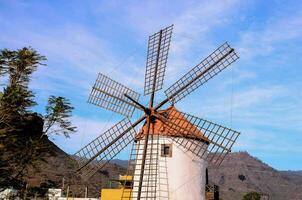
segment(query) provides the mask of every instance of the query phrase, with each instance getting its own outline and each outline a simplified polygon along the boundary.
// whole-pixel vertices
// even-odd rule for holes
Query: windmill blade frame
[[[231,129],[204,119],[196,117],[192,115],[186,113],[180,112],[170,112],[169,116],[161,117],[159,118],[167,128],[166,131],[175,133],[175,132],[179,133],[179,137],[177,136],[172,138],[174,141],[185,149],[202,158],[207,160],[214,165],[219,166],[222,162],[227,154],[230,152],[233,145],[236,141],[241,132],[239,132]],[[185,122],[181,119],[185,118],[190,124]],[[187,135],[187,137],[181,137],[181,135]],[[192,124],[193,126],[189,125]]]
[[[136,196],[130,195],[132,199],[154,199],[158,197],[156,193],[158,178],[158,156],[166,157],[167,153],[172,155],[172,144],[175,148],[177,154],[189,159],[185,162],[191,162],[191,158],[185,155],[187,152],[197,160],[194,164],[202,166],[194,169],[199,173],[198,177],[202,177],[202,171],[206,168],[207,164],[206,160],[216,165],[220,165],[224,158],[231,150],[240,133],[228,128],[198,117],[178,111],[172,106],[165,110],[157,110],[169,102],[173,104],[183,99],[199,87],[204,84],[234,62],[239,58],[234,49],[230,47],[228,43],[223,44],[207,57],[172,85],[168,89],[164,91],[166,98],[154,107],[156,91],[162,89],[172,34],[173,24],[157,32],[149,37],[146,67],[145,74],[144,95],[150,95],[149,104],[150,105],[146,106],[138,101],[140,96],[137,92],[123,85],[103,74],[99,74],[93,87],[89,97],[88,102],[111,111],[118,113],[126,117],[88,144],[74,155],[77,160],[80,167],[78,170],[82,176],[88,178],[104,166],[129,144],[133,141],[134,148],[135,160],[135,166],[133,174],[133,185],[136,189],[129,192],[134,192]],[[145,114],[132,124],[129,118],[132,116],[135,109],[141,109]],[[199,186],[201,180],[197,180],[194,194],[192,199],[204,192]],[[167,189],[168,192],[177,190],[182,194],[186,194],[185,189],[179,190],[178,181],[173,182],[178,183]],[[186,171],[193,169],[189,166],[182,174],[177,171],[171,178],[181,178],[187,175]],[[143,128],[139,134],[136,134],[135,127],[145,120]],[[181,165],[184,161],[181,159],[175,159],[176,163]],[[165,116],[171,110],[176,113]],[[161,124],[165,126],[164,130],[159,129]],[[155,159],[153,168],[151,166],[153,162],[152,159]],[[166,146],[166,141],[171,146]],[[134,146],[138,144],[138,149]],[[167,167],[172,167],[175,165],[170,165]],[[129,198],[129,193],[125,199]],[[159,144],[161,144],[159,153]],[[191,180],[196,177],[190,177]]]
[[[137,101],[139,100],[140,94],[103,74],[99,73],[94,85],[92,88],[88,101],[90,103],[101,107],[106,109],[123,115],[127,117],[132,117],[133,113],[136,108],[142,109],[128,99],[125,95],[126,94],[133,99]]]
[[[144,172],[143,180],[140,180],[140,172],[143,166],[143,160],[144,142],[143,140],[139,140],[133,144],[130,155],[129,163],[128,164],[126,176],[131,180],[131,185],[126,186],[124,183],[124,188],[131,188],[131,190],[126,190],[128,189],[123,190],[122,196],[121,200],[128,200],[130,196],[133,199],[155,199],[159,195],[157,190],[158,184],[158,177],[157,175],[159,171],[159,164],[158,162],[160,149],[159,146],[160,145],[159,141],[159,137],[153,135],[149,135],[148,142],[148,151],[146,155],[146,158],[149,162],[145,168],[143,174]],[[142,182],[140,186],[140,181]],[[141,190],[138,188],[141,187]]]
[[[116,124],[99,136],[74,154],[74,158],[75,157],[79,166],[78,170],[82,176],[88,179],[90,177],[98,170],[102,168],[119,153],[127,146],[132,142],[136,132],[134,128],[146,118],[142,117],[133,124],[132,125],[128,118],[125,118]]]
[[[150,36],[149,35],[148,46],[146,66],[145,76],[144,91],[144,95],[152,94],[153,93],[161,89],[162,89],[165,73],[168,56],[170,45],[172,35],[173,25],[173,24],[169,26]]]
[[[157,109],[168,101],[169,101],[173,104],[179,101],[184,98],[195,90],[199,87],[204,84],[234,62],[239,58],[233,48],[231,48],[227,42],[225,42],[206,58],[193,68],[167,89],[165,91],[167,98],[155,108]]]

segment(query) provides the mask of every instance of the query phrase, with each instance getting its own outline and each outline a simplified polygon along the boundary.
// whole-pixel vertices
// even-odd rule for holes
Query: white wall
[[[156,178],[156,200],[205,200],[205,188],[206,178],[205,173],[207,165],[206,161],[196,156],[192,153],[187,151],[174,142],[171,138],[163,136],[159,136],[159,138],[157,137],[153,140],[153,147],[158,146],[158,152],[152,152],[153,162],[156,162],[156,155],[158,158],[158,162],[152,164],[157,164],[157,172],[158,176]],[[172,144],[172,157],[161,157],[160,144]],[[135,199],[138,187],[138,183],[140,170],[140,166],[136,166],[134,180],[134,199]],[[140,139],[139,144],[140,142],[139,154],[142,154],[143,145],[144,141]],[[145,171],[144,180],[148,180],[149,176]],[[149,141],[149,148],[152,142],[152,141]],[[142,193],[142,197],[144,197],[144,193]],[[148,152],[150,156],[151,152]],[[137,156],[141,158],[141,155]]]

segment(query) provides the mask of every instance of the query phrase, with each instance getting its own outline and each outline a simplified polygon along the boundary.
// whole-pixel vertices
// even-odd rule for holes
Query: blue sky
[[[75,108],[73,120],[79,131],[69,139],[57,136],[51,136],[55,143],[69,153],[73,153],[86,143],[107,129],[123,117],[86,103],[92,85],[99,71],[106,74],[143,94],[145,64],[148,36],[162,28],[173,23],[175,25],[164,86],[165,89],[225,41],[229,42],[239,54],[240,60],[227,69],[176,106],[178,109],[239,130],[242,134],[234,147],[234,151],[247,151],[277,169],[286,170],[302,170],[302,112],[301,93],[302,83],[301,79],[302,49],[302,5],[300,1],[227,0],[223,1],[66,1],[30,1],[0,0],[0,48],[15,49],[30,45],[48,58],[47,67],[43,66],[34,74],[31,85],[35,92],[39,105],[34,109],[42,113],[49,95],[61,95],[70,99]],[[127,150],[118,157],[127,159]],[[141,101],[146,104],[144,96]]]

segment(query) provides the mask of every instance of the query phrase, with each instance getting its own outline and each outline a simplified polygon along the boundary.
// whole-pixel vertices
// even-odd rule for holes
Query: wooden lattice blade
[[[138,101],[140,94],[129,88],[106,76],[102,74],[98,74],[97,80],[96,81],[93,87],[88,100],[89,103],[99,106],[108,110],[113,111],[128,117],[131,117],[134,111],[137,107],[132,101],[128,99],[125,95],[126,94],[135,100]]]
[[[226,155],[230,152],[233,145],[237,139],[240,133],[236,131],[201,118],[196,117],[182,112],[180,112],[175,109],[170,109],[169,112],[164,114],[161,118],[166,134],[172,136],[173,141],[174,141],[187,150],[204,159],[206,159],[214,165],[219,166],[222,162]]]
[[[147,58],[145,76],[144,94],[147,95],[159,90],[162,89],[165,72],[168,56],[169,49],[172,35],[173,25],[171,25],[150,36],[149,38],[148,45]]]
[[[235,52],[233,48],[230,47],[228,43],[224,43],[211,54],[197,65],[193,68],[165,91],[165,93],[169,101],[173,104],[179,101],[184,98],[196,89],[205,83],[238,59],[239,58]]]
[[[160,149],[159,137],[151,135],[149,135],[148,142],[145,164],[143,175],[142,185],[140,197],[141,200],[153,200],[158,199],[159,179],[159,171],[158,167],[159,163],[158,164]],[[139,139],[134,143],[131,151],[130,160],[127,171],[127,175],[132,183],[128,186],[124,185],[125,188],[131,188],[131,190],[124,190],[122,196],[121,200],[128,200],[131,195],[132,199],[137,199],[139,195],[138,193],[140,173],[142,166],[143,161],[142,158],[144,147],[144,139]]]
[[[109,129],[103,133],[98,137],[85,146],[80,150],[74,154],[74,158],[77,160],[79,168],[80,168],[79,172],[83,177],[87,179],[91,177],[95,172],[103,167],[119,153],[130,143],[132,142],[134,137],[135,133],[134,125],[132,125],[128,118],[125,118],[119,122]]]

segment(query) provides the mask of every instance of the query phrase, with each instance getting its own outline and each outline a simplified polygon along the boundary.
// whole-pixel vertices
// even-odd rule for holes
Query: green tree
[[[43,134],[46,134],[45,135],[62,133],[67,137],[69,137],[69,134],[74,132],[76,131],[76,127],[74,127],[69,119],[71,116],[72,110],[74,109],[71,105],[68,99],[67,99],[63,97],[50,96],[48,100],[48,103],[46,107],[46,114],[44,117],[44,125]]]
[[[39,65],[46,65],[41,62],[46,60],[46,57],[41,55],[35,50],[30,47],[29,48],[25,47],[24,48],[13,51],[6,49],[1,50],[0,55],[0,75],[4,75],[8,74],[9,76],[9,86],[16,85],[22,85],[27,87],[30,79],[33,72],[36,71]]]
[[[31,75],[35,71],[39,65],[45,65],[42,63],[46,58],[37,53],[33,48],[21,48],[23,49],[13,50],[4,49],[0,51],[0,75],[7,83],[3,89],[0,99],[0,145],[1,171],[6,172],[0,181],[0,186],[2,187],[8,184],[20,189],[24,186],[24,176],[26,173],[27,167],[33,163],[33,155],[37,153],[38,143],[36,139],[39,132],[39,128],[34,128],[40,126],[44,123],[39,115],[30,111],[32,106],[36,105],[33,92],[28,87]]]
[[[24,47],[24,48],[13,51],[6,49],[0,51],[0,75],[7,78],[8,82],[2,93],[1,97],[0,106],[0,119],[2,131],[0,134],[3,134],[9,132],[9,130],[14,131],[18,127],[16,123],[20,122],[26,113],[29,113],[31,107],[37,104],[36,103],[33,98],[34,96],[33,92],[28,88],[28,84],[31,76],[34,71],[36,71],[39,65],[44,65],[42,62],[46,60],[46,57],[39,54],[33,49]]]
[[[43,65],[46,58],[33,49],[25,47],[21,49],[13,50],[4,49],[0,51],[0,77],[7,81],[0,96],[0,184],[0,188],[4,188],[8,186],[12,186],[22,191],[21,196],[25,193],[27,171],[29,167],[35,166],[36,162],[41,160],[48,147],[48,138],[46,134],[64,134],[66,137],[77,129],[71,123],[69,119],[73,108],[70,104],[69,100],[63,97],[50,96],[49,98],[45,116],[41,114],[32,112],[31,109],[36,103],[34,99],[34,93],[30,90],[29,85],[32,74],[36,71],[39,66]]]
[[[255,192],[250,192],[244,195],[242,200],[260,200],[261,199],[261,195],[259,193]]]

